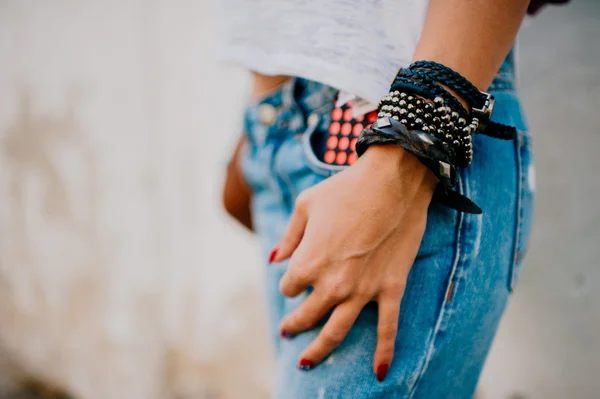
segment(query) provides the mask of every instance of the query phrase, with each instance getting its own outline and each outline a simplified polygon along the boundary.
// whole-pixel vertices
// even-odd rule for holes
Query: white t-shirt
[[[225,42],[223,48],[223,56],[227,60],[236,62],[251,70],[268,75],[288,75],[301,77],[320,82],[361,97],[374,103],[387,93],[392,80],[399,69],[410,63],[422,30],[428,4],[428,0],[222,0],[223,7],[222,11]]]

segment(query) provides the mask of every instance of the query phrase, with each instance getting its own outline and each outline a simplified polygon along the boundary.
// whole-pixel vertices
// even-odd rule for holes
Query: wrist
[[[364,162],[369,163],[378,174],[389,177],[391,185],[399,188],[399,194],[405,198],[407,194],[407,190],[414,193],[416,197],[422,198],[429,204],[436,186],[439,181],[435,175],[413,155],[401,147],[393,145],[371,145],[360,159]]]

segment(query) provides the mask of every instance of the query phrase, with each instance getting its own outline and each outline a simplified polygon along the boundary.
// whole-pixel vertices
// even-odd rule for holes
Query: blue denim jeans
[[[318,162],[311,152],[306,137],[317,129],[327,129],[336,90],[318,83],[297,78],[287,82],[276,91],[247,109],[246,124],[248,143],[241,161],[244,174],[254,191],[252,211],[265,260],[267,293],[272,335],[277,357],[277,385],[274,397],[280,399],[386,398],[455,399],[472,397],[487,354],[510,295],[519,275],[532,221],[534,181],[530,144],[519,102],[514,90],[512,59],[509,55],[490,90],[497,100],[492,120],[517,127],[519,133],[516,141],[504,141],[481,135],[474,136],[474,162],[460,172],[459,191],[473,199],[485,212],[481,215],[463,214],[434,203],[429,206],[427,226],[418,255],[409,275],[402,303],[394,359],[385,380],[379,384],[371,368],[376,341],[377,307],[367,305],[343,342],[322,364],[307,372],[297,370],[297,357],[318,334],[322,324],[291,339],[281,340],[278,334],[278,322],[304,300],[309,292],[289,300],[278,291],[278,283],[288,263],[266,265],[267,254],[283,234],[298,194],[337,172]]]

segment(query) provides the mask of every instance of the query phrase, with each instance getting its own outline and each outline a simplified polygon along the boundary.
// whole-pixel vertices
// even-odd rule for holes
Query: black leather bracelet
[[[486,99],[486,94],[480,91],[467,79],[460,74],[442,64],[431,61],[416,61],[409,66],[408,70],[418,72],[424,74],[430,78],[449,87],[460,95],[468,102],[471,107],[480,108],[484,107]]]
[[[457,192],[452,190],[458,180],[458,175],[454,166],[451,162],[453,157],[452,150],[434,136],[424,132],[415,130],[409,130],[401,123],[392,118],[384,117],[377,119],[369,129],[364,129],[357,141],[356,146],[357,155],[361,156],[369,146],[375,144],[398,145],[419,159],[440,181],[434,193],[433,200],[445,206],[467,213],[481,214],[482,210],[473,201]]]
[[[404,73],[407,77],[414,73],[440,83],[444,84],[462,96],[468,102],[471,109],[471,113],[478,119],[479,125],[479,132],[491,137],[508,140],[516,138],[516,130],[514,127],[490,121],[494,106],[494,98],[491,94],[479,91],[471,82],[459,73],[444,65],[433,61],[422,61],[413,62],[407,69],[400,70],[398,76]]]
[[[462,117],[467,117],[468,113],[460,102],[451,94],[433,81],[429,80],[425,82],[416,80],[401,75],[402,71],[401,69],[391,86],[390,91],[399,90],[408,90],[415,93],[430,99],[432,99],[439,96],[444,99],[445,103],[454,111],[459,113]],[[417,89],[420,89],[421,93],[417,93]],[[431,96],[426,94],[431,93]]]

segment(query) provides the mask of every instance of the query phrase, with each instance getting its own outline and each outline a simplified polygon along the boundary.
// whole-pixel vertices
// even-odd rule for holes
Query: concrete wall
[[[264,327],[265,316],[261,295],[261,266],[252,239],[225,218],[217,203],[224,162],[237,134],[248,81],[244,72],[217,65],[216,15],[214,3],[187,0],[46,2],[0,0],[0,303],[0,383],[8,390],[21,376],[34,375],[86,399],[268,398],[272,365]],[[598,136],[595,115],[599,103],[600,55],[597,2],[579,0],[568,9],[547,11],[522,33],[522,92],[531,123],[539,166],[537,223],[526,267],[483,378],[481,390],[485,398],[594,398],[600,396],[600,296],[595,287],[600,281],[600,236]]]
[[[533,146],[537,163],[537,199],[536,220],[523,274],[502,325],[482,383],[495,399],[507,394],[520,395],[530,398],[566,398],[589,399],[600,398],[600,292],[597,288],[600,282],[600,158],[595,152],[600,146],[600,123],[596,117],[600,99],[600,3],[594,0],[575,0],[567,7],[546,10],[522,31],[520,46],[521,64],[521,93],[534,138]]]

